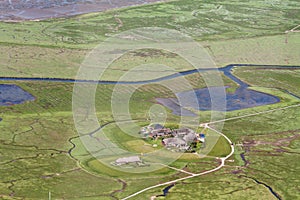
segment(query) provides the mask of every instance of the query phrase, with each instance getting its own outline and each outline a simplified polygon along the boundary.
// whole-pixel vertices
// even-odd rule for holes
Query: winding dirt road
[[[199,176],[211,173],[216,171],[220,169],[225,165],[225,161],[234,154],[234,146],[229,138],[224,134],[208,126],[208,124],[207,122],[204,126],[214,131],[224,137],[229,143],[231,147],[231,152],[226,157],[222,157],[218,159],[221,161],[221,164],[217,167],[213,169],[196,174],[195,174],[185,177],[171,181],[170,181],[152,186],[146,188],[128,196],[122,199],[125,200],[131,198],[151,189],[153,189],[162,186],[173,184],[177,182],[185,180]]]
[[[209,126],[211,124],[232,120],[244,118],[258,115],[262,114],[269,113],[276,111],[283,110],[291,108],[300,107],[300,103],[295,105],[288,106],[281,108],[273,109],[269,110],[241,116],[229,118],[222,120],[206,123],[201,124],[200,126],[211,130],[217,133],[226,139],[230,145],[231,149],[231,151],[226,157],[222,157],[218,159],[221,161],[221,164],[217,167],[213,169],[200,173],[191,175],[186,177],[163,183],[154,185],[141,190],[126,197],[121,200],[126,200],[138,195],[146,191],[159,187],[176,183],[180,181],[181,181],[193,178],[199,176],[211,173],[216,171],[220,169],[225,165],[225,161],[229,158],[234,154],[234,145],[230,139],[223,133]]]

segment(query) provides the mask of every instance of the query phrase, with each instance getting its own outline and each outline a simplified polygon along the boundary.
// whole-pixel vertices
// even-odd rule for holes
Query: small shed
[[[142,161],[139,156],[132,156],[128,157],[118,158],[115,162],[116,165],[122,165],[132,163],[137,163],[135,164],[139,163],[143,162]]]
[[[199,141],[203,143],[205,142],[205,134],[201,133],[199,135]]]

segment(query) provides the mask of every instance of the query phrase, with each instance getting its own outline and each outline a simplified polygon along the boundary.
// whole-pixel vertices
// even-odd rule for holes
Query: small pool
[[[194,116],[192,112],[187,110],[181,109],[187,107],[192,108],[196,110],[206,111],[210,110],[221,111],[231,111],[254,107],[271,104],[277,103],[281,100],[278,97],[260,92],[256,91],[243,87],[238,88],[234,93],[226,93],[226,108],[221,101],[218,107],[218,101],[213,109],[210,94],[209,92],[213,92],[212,93],[224,90],[224,87],[215,87],[210,89],[206,88],[187,91],[181,92],[176,94],[178,98],[182,101],[180,102],[175,98],[158,98],[155,100],[159,103],[172,110],[173,114],[177,115],[186,116]],[[196,93],[197,99],[193,98]]]
[[[35,100],[35,97],[18,86],[17,85],[7,84],[0,84],[0,106],[9,106],[17,104],[22,104],[28,101],[32,101]]]

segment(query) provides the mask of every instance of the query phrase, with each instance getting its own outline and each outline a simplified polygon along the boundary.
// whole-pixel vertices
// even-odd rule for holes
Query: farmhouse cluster
[[[186,128],[175,129],[167,128],[159,124],[151,124],[141,128],[140,133],[143,138],[147,139],[156,140],[160,139],[163,145],[170,150],[174,151],[178,151],[191,152],[196,151],[198,144],[203,143],[205,144],[205,134],[198,134],[194,131],[192,129]],[[127,157],[117,158],[115,161],[110,164],[116,166],[137,167],[148,166],[148,164],[144,163],[142,159],[138,156],[131,156]]]
[[[205,141],[205,135],[203,134],[198,134],[194,131],[188,128],[172,129],[161,126],[163,125],[157,124],[149,124],[151,125],[142,128],[140,132],[144,138],[158,139],[158,138],[162,139],[162,144],[166,147],[170,149],[173,149],[183,151],[187,151],[192,149],[195,144],[200,143],[198,142],[204,143]]]

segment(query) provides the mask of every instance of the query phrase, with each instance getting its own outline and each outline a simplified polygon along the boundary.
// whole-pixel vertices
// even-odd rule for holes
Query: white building
[[[142,161],[139,156],[132,156],[128,157],[119,158],[115,161],[115,165],[119,165],[118,166],[131,163],[135,163],[137,164],[142,163]]]

